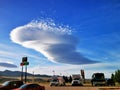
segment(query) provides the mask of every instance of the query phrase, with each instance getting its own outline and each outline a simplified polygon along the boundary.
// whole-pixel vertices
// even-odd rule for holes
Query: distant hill
[[[6,76],[9,77],[7,76],[12,77],[20,77],[21,76],[21,72],[19,71],[14,71],[7,70],[3,71],[0,71],[0,76]],[[49,75],[45,75],[35,74],[34,76],[37,77],[52,77]],[[33,76],[33,75],[34,74],[28,73],[27,72],[27,76]],[[26,72],[22,73],[25,74],[25,73]]]

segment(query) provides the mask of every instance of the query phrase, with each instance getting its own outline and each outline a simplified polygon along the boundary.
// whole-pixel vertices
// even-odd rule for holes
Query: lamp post
[[[55,71],[53,69],[53,76],[55,76]]]
[[[33,70],[32,81],[34,84],[34,72]]]

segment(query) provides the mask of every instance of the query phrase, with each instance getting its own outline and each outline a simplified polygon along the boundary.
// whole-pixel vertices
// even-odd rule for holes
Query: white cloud
[[[67,26],[60,25],[56,25],[53,21],[46,20],[42,20],[40,21],[34,21],[23,26],[20,26],[16,28],[11,31],[10,36],[12,41],[23,46],[27,48],[30,48],[35,50],[39,52],[49,59],[50,60],[54,62],[64,63],[71,64],[87,64],[96,63],[96,61],[91,60],[87,58],[86,58],[79,53],[76,49],[77,49],[77,44],[78,46],[79,40],[77,38],[72,35],[71,34],[71,29]]]
[[[56,75],[60,75],[60,74],[69,76],[73,74],[80,74],[80,70],[83,69],[84,69],[86,79],[87,78],[91,78],[92,74],[97,72],[104,73],[106,78],[110,78],[112,73],[116,72],[114,71],[118,69],[116,68],[119,67],[119,64],[116,63],[113,65],[106,63],[102,64],[104,63],[97,63],[99,64],[87,65],[56,65],[52,66],[54,65],[48,66],[42,66],[40,65],[32,67],[29,67],[28,72],[32,73],[34,71],[35,74],[42,74],[53,75],[53,70],[54,70]]]
[[[38,62],[41,64],[45,63],[47,60],[44,60],[46,59],[42,57],[38,57],[41,55],[34,55],[30,52],[24,48],[14,45],[10,46],[9,44],[3,44],[5,43],[1,44],[0,42],[0,68],[1,66],[0,70],[2,70],[2,71],[6,69],[10,69],[11,70],[10,66],[11,67],[15,67],[14,69],[12,68],[12,70],[20,70],[18,69],[20,66],[20,64],[22,60],[22,57],[27,56],[28,56],[29,61],[28,59],[29,62],[30,60],[30,66],[34,65],[35,64],[38,64]],[[34,60],[34,63],[33,65],[32,63],[32,60]]]
[[[14,64],[4,62],[0,62],[0,66],[2,67],[11,68],[16,68],[18,67]]]

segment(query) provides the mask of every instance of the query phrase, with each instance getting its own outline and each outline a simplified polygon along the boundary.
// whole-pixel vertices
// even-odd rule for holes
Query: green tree
[[[111,77],[111,78],[115,83],[115,76],[112,72]]]
[[[70,74],[69,81],[70,82],[72,82],[72,76]]]
[[[116,70],[118,71],[115,71],[115,81],[119,83],[120,85],[120,70]]]

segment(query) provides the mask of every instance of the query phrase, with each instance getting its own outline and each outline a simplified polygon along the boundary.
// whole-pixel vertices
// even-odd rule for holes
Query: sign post
[[[23,57],[22,60],[21,64],[20,64],[22,67],[21,77],[21,81],[23,81],[23,67],[25,64],[25,84],[27,81],[27,65],[29,65],[29,62],[27,61],[27,57]]]
[[[82,68],[81,73],[82,78],[84,81],[85,83],[85,74],[83,69]]]
[[[21,74],[21,81],[23,81],[23,64],[21,62],[20,65],[22,67]]]

